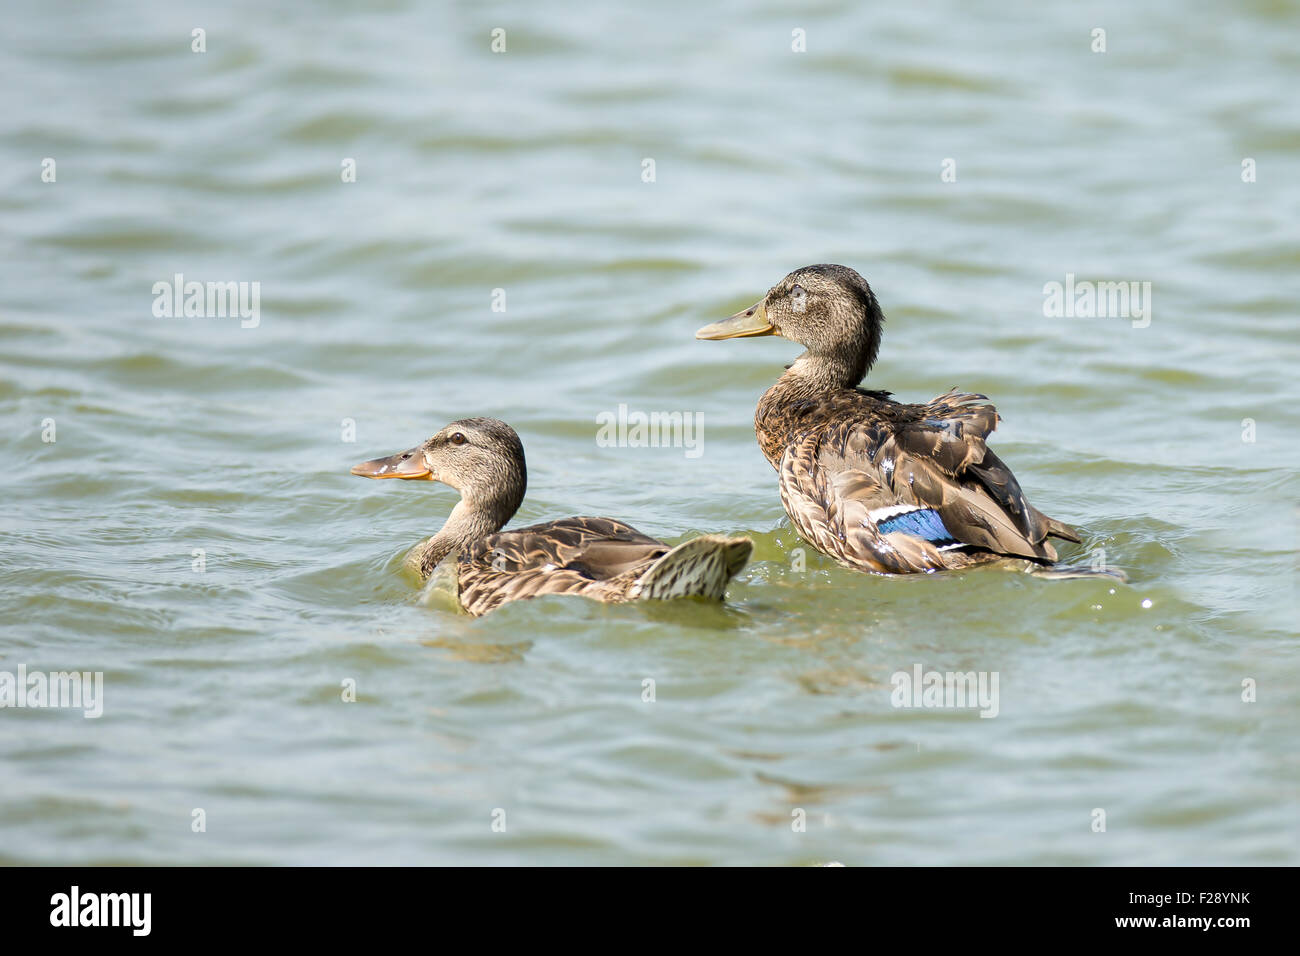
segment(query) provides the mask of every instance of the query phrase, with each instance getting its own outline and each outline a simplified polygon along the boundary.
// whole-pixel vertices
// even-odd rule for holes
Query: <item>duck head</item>
[[[884,318],[874,295],[865,279],[853,269],[837,264],[816,264],[794,270],[768,291],[764,298],[747,309],[697,330],[696,339],[713,340],[778,334],[805,347],[807,351],[795,365],[845,380],[836,384],[857,385],[874,362],[878,352]]]
[[[397,454],[360,463],[351,469],[352,474],[374,479],[393,478],[441,482],[460,492],[462,502],[469,510],[503,526],[520,506],[526,491],[526,465],[521,441],[514,429],[504,422],[489,418],[470,418],[452,422],[422,444]]]

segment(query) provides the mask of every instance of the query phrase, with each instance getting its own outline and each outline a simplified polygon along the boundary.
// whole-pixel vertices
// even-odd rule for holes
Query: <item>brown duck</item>
[[[1029,562],[1025,569],[1048,576],[1075,576],[1092,573],[1089,569],[1051,567],[1058,555],[1049,538],[1080,541],[1074,529],[1037,511],[1028,501],[1011,471],[985,444],[1000,418],[984,395],[951,391],[925,404],[902,404],[886,393],[858,387],[877,357],[884,317],[869,284],[856,271],[838,264],[808,265],[789,274],[752,307],[697,331],[697,339],[721,339],[778,334],[807,349],[760,399],[754,424],[761,451],[778,473],[782,502],[797,531],[814,547],[851,568],[884,573],[927,572],[1013,558]]]
[[[450,567],[454,575],[459,603],[470,615],[480,616],[507,602],[549,594],[574,594],[609,603],[694,596],[721,600],[728,582],[745,566],[753,549],[750,539],[702,535],[675,547],[643,534],[623,522],[603,517],[573,517],[501,532],[522,503],[526,489],[526,467],[522,442],[507,423],[487,417],[454,421],[419,446],[392,456],[354,465],[351,473],[370,478],[393,478],[442,482],[459,491],[461,498],[438,533],[413,549],[405,561],[425,581],[439,566]]]

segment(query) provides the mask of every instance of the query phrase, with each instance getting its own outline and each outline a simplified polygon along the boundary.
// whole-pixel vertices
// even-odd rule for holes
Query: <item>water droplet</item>
[[[1152,608],[1152,601],[1149,599],[1144,599],[1140,605],[1144,608]]]

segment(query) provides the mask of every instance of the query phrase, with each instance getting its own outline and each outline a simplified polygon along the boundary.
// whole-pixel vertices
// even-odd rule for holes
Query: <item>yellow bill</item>
[[[769,335],[776,334],[776,328],[769,322],[765,307],[765,300],[761,300],[752,306],[727,318],[700,328],[696,333],[696,339],[712,340]]]

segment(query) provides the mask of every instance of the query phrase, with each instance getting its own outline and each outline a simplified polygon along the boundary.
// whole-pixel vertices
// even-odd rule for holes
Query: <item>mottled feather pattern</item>
[[[695,595],[720,599],[729,580],[742,569],[752,547],[748,540],[701,536],[674,549],[620,521],[601,517],[574,517],[488,535],[462,550],[458,558],[458,589],[461,606],[471,615],[482,615],[509,601],[551,594],[574,594],[608,603]],[[660,562],[690,547],[697,560],[673,562],[664,578],[648,588],[643,580]],[[744,559],[738,563],[724,558],[743,545]]]
[[[952,390],[923,405],[893,402],[886,393],[844,388],[807,397],[797,394],[798,383],[781,380],[762,398],[755,422],[761,448],[777,470],[783,504],[797,530],[815,547],[849,566],[865,570],[896,573],[952,569],[1014,555],[1045,563],[1057,560],[1047,535],[1071,537],[1070,529],[1032,509],[1011,472],[984,444],[1000,420],[996,410],[983,395]],[[870,513],[899,505],[934,509],[961,548],[942,550],[923,537],[900,531],[881,533]]]
[[[658,560],[640,577],[630,593],[635,598],[669,599],[686,596],[698,596],[718,600],[722,599],[728,582],[746,565],[752,552],[752,543],[749,539],[707,535],[694,538],[678,546]]]

